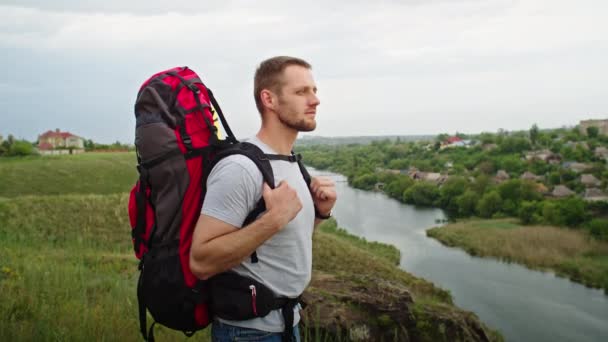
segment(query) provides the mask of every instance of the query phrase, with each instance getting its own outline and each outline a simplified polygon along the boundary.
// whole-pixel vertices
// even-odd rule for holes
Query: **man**
[[[336,200],[335,182],[328,178],[313,178],[309,189],[296,163],[280,160],[271,160],[276,186],[274,190],[263,182],[262,174],[251,160],[241,155],[233,155],[222,160],[214,167],[207,181],[207,191],[201,214],[194,233],[190,261],[192,272],[201,279],[208,279],[216,274],[230,270],[261,282],[281,297],[296,298],[302,293],[310,281],[312,269],[312,236],[314,228],[321,220],[329,217]],[[261,148],[264,153],[289,155],[299,132],[315,130],[316,126],[316,109],[320,102],[316,94],[317,89],[308,63],[298,58],[282,56],[269,59],[261,63],[256,72],[254,80],[254,96],[262,121],[260,131],[249,142]],[[265,341],[281,341],[283,331],[292,333],[284,324],[284,314],[280,309],[271,311],[267,316],[241,321],[230,321],[216,318],[212,329],[213,341],[226,341],[245,336],[250,340]],[[242,228],[243,221],[263,196],[267,209],[258,219]],[[293,333],[299,342],[298,322],[300,318],[297,305],[293,310]],[[255,250],[258,258],[257,262],[253,262],[250,257]]]

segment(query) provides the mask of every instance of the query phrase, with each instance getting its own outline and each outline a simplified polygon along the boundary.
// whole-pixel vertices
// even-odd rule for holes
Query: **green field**
[[[133,153],[108,153],[19,159],[0,159],[0,175],[2,182],[0,189],[0,341],[140,341],[136,293],[137,261],[132,251],[127,213],[128,190],[136,178]],[[345,284],[358,284],[363,279],[378,279],[408,290],[415,299],[413,314],[417,321],[410,334],[418,340],[435,340],[440,335],[445,341],[446,331],[439,328],[447,319],[464,325],[479,324],[476,317],[453,306],[450,294],[428,282],[400,270],[395,266],[400,254],[394,247],[369,242],[349,235],[335,226],[335,221],[329,221],[316,232],[313,256],[314,274],[335,277]],[[157,326],[155,334],[158,341],[187,340],[184,334]],[[331,340],[326,333],[319,332],[317,321],[304,330],[305,340]],[[193,336],[189,341],[209,341],[209,328]],[[483,328],[493,341],[502,339],[496,332]],[[384,326],[392,321],[385,314],[376,324]],[[313,295],[326,294],[325,289],[311,289]]]
[[[460,221],[440,228],[434,228],[427,231],[427,235],[437,239],[446,245],[464,248],[470,255],[496,257],[506,261],[517,262],[534,269],[555,271],[559,275],[566,277],[589,286],[601,288],[608,293],[608,243],[597,240],[590,236],[588,231],[546,226],[523,226],[513,219],[479,220],[472,219]]]

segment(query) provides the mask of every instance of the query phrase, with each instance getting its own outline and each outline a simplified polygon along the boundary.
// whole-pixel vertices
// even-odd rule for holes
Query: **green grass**
[[[135,156],[130,153],[107,153],[69,156],[0,159],[0,313],[0,341],[140,341],[137,301],[136,297],[137,261],[132,250],[127,212],[128,190],[136,178],[134,163]],[[335,274],[346,281],[360,282],[364,279],[380,279],[401,284],[409,289],[417,303],[422,303],[431,312],[462,312],[454,306],[449,293],[420,278],[415,277],[395,266],[399,259],[399,252],[394,247],[364,240],[351,235],[336,227],[335,221],[329,221],[317,229],[314,238],[313,271]],[[203,330],[189,340],[181,333],[158,326],[155,330],[157,341],[208,341],[210,329]],[[312,331],[306,331],[307,340],[322,341],[329,337]]]
[[[14,197],[26,195],[50,195],[75,193],[82,194],[106,194],[127,192],[137,179],[136,158],[135,153],[86,153],[77,155],[41,156],[21,158],[0,158],[0,197]]]
[[[368,241],[364,238],[350,234],[344,229],[338,227],[336,221],[333,219],[325,222],[318,228],[323,232],[329,233],[333,235],[341,238],[345,241],[359,248],[370,252],[377,256],[384,258],[394,265],[399,265],[400,261],[400,251],[395,246],[377,242],[372,242]]]
[[[513,219],[483,220],[472,219],[460,221],[440,228],[434,228],[427,231],[427,235],[437,239],[448,246],[453,246],[462,248],[472,255],[495,257],[503,260],[521,263],[533,269],[548,270],[554,271],[558,274],[589,286],[601,288],[608,294],[608,242],[601,242],[591,237],[587,231],[545,226],[524,226],[519,224]]]

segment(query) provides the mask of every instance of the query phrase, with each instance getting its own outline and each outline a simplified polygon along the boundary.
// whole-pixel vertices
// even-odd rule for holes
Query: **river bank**
[[[500,219],[490,220],[470,219],[427,230],[427,235],[436,239],[447,246],[462,248],[474,256],[493,257],[510,262],[517,262],[533,269],[553,271],[557,274],[588,286],[602,289],[608,294],[608,243],[599,241],[591,237],[587,231],[567,229],[548,226],[525,226],[518,224],[515,219]]]

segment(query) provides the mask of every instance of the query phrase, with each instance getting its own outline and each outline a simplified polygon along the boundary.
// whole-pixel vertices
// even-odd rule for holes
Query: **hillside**
[[[26,181],[14,182],[16,189],[5,185],[1,192],[0,209],[0,340],[94,340],[139,341],[135,288],[137,276],[137,262],[132,252],[126,209],[128,189],[134,177],[134,173],[110,171],[129,163],[132,153],[17,160],[0,163],[0,175],[14,175],[17,169],[23,179],[39,174],[39,166],[45,165],[45,181],[32,188],[25,187]],[[454,340],[486,341],[501,340],[501,336],[484,326],[472,313],[465,312],[454,306],[448,292],[437,288],[433,284],[402,271],[396,265],[398,252],[389,246],[368,242],[349,235],[335,227],[335,222],[330,221],[315,233],[313,281],[304,296],[309,302],[302,329],[305,340],[404,340],[417,341]],[[181,339],[184,335],[160,328],[156,335],[158,341]],[[113,181],[88,182],[88,176],[92,171]],[[194,341],[208,341],[207,330],[195,336]],[[56,194],[62,188],[66,194]]]

